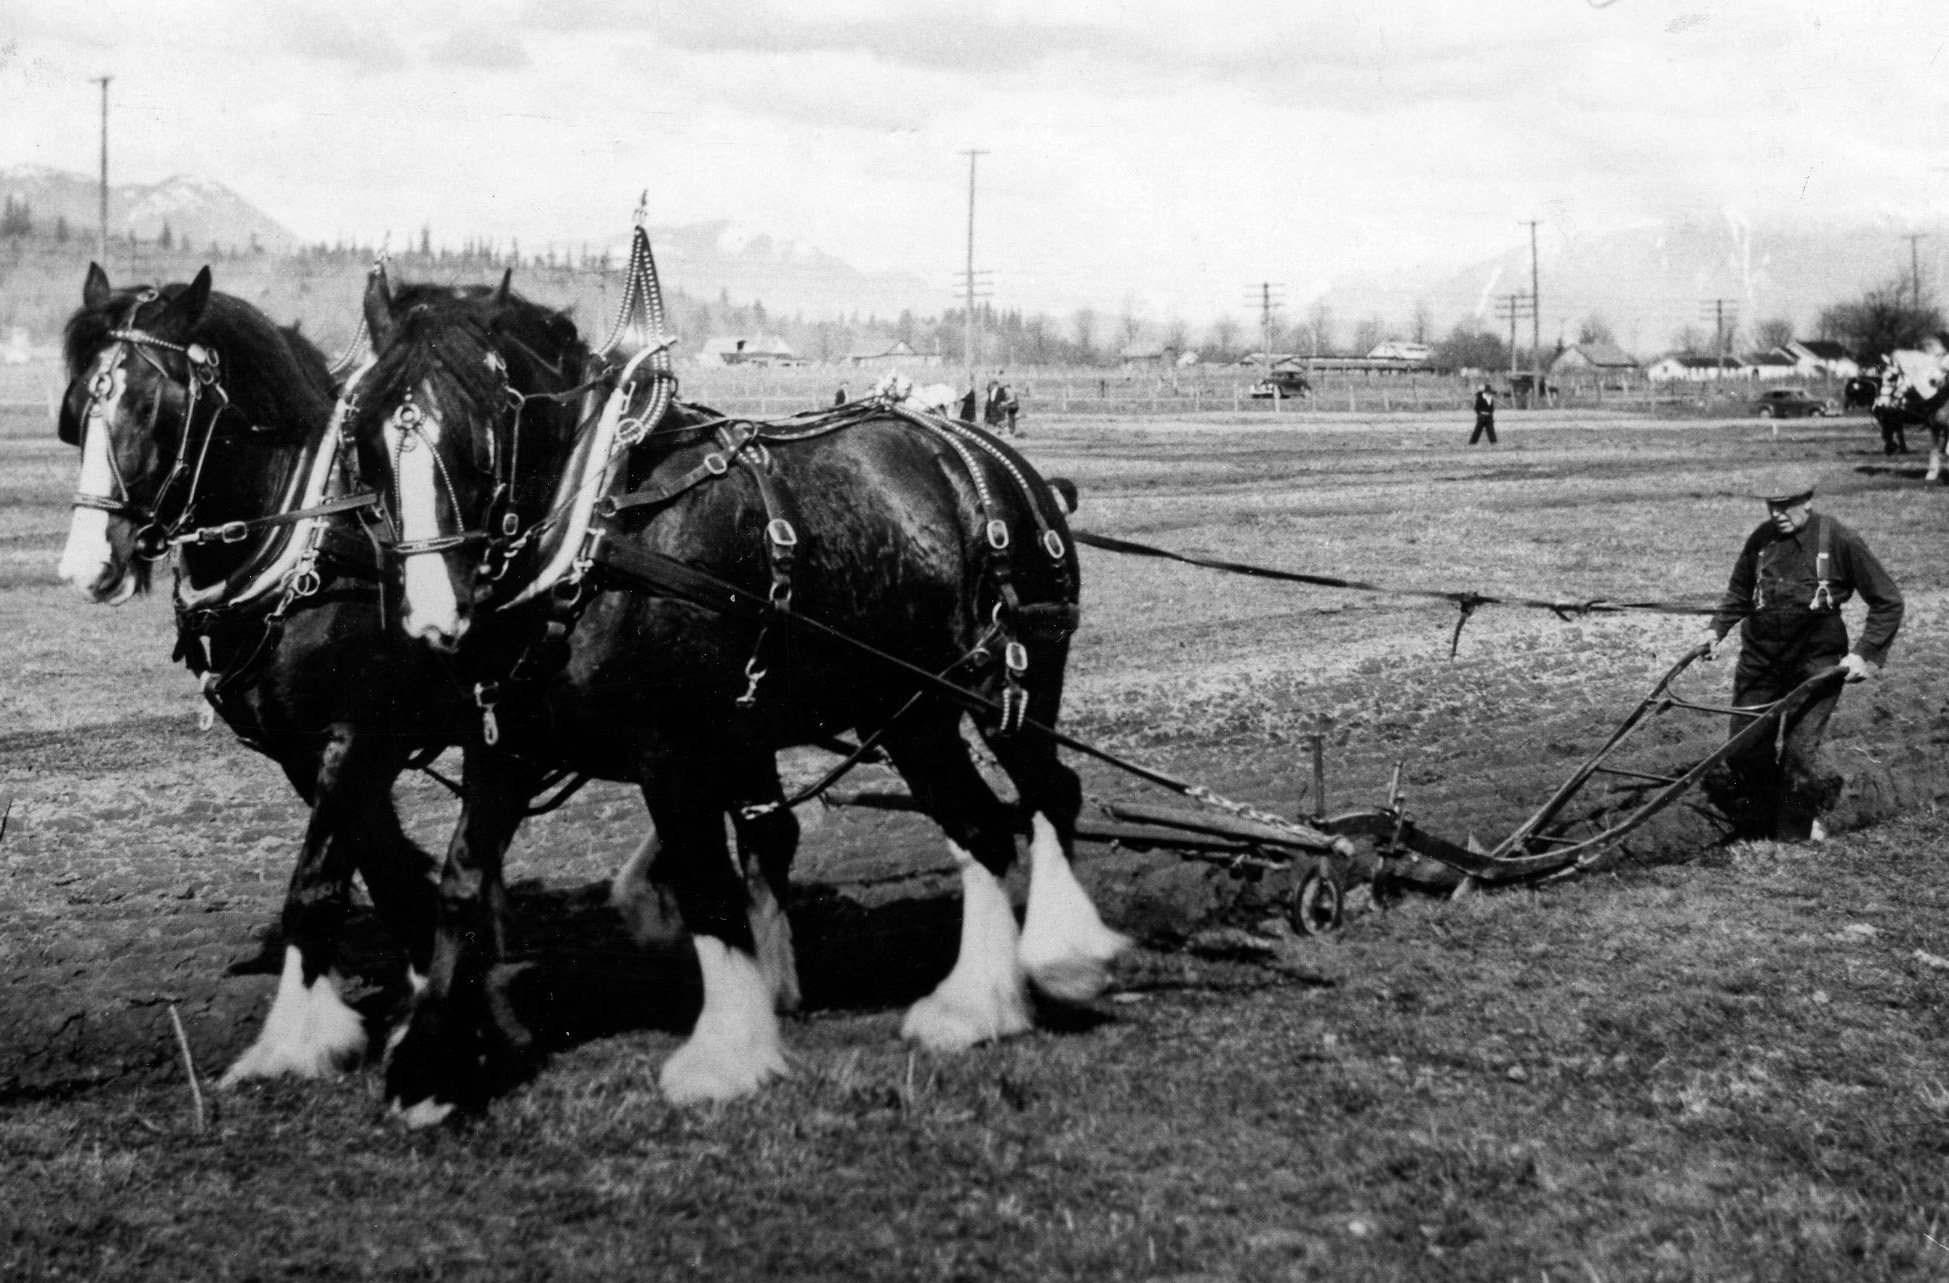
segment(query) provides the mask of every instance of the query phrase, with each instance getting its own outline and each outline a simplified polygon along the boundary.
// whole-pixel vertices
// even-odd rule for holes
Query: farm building
[[[1568,374],[1634,374],[1641,368],[1637,360],[1615,345],[1607,343],[1580,343],[1563,349],[1549,366],[1549,374],[1558,377]]]
[[[1133,343],[1124,347],[1119,353],[1119,360],[1125,368],[1162,366],[1174,363],[1176,355],[1175,351],[1163,345],[1143,343]]]
[[[703,343],[698,359],[704,365],[801,366],[809,363],[780,337],[773,335],[742,337],[729,336],[709,339]]]
[[[1738,358],[1679,354],[1673,354],[1657,359],[1646,368],[1647,377],[1656,382],[1712,382],[1753,379],[1755,372]]]
[[[1424,367],[1430,362],[1432,350],[1428,344],[1404,340],[1387,340],[1374,347],[1367,355],[1371,359],[1403,362]]]
[[[1797,375],[1804,378],[1823,377],[1846,379],[1858,376],[1861,372],[1861,366],[1841,343],[1831,340],[1793,340],[1776,350],[1785,354],[1795,361]]]
[[[843,359],[850,366],[873,369],[891,369],[902,366],[930,366],[938,363],[938,356],[919,354],[906,340],[894,340],[890,343],[882,343],[850,352]]]
[[[1797,359],[1777,348],[1768,352],[1749,355],[1740,359],[1752,372],[1751,376],[1761,380],[1775,381],[1793,379],[1801,374]]]

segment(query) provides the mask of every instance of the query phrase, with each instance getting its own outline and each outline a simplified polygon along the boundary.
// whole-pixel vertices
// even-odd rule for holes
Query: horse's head
[[[114,289],[100,266],[91,264],[84,286],[83,305],[67,324],[64,347],[69,383],[56,417],[60,438],[83,451],[70,535],[59,566],[59,577],[95,601],[119,605],[148,586],[152,563],[168,554],[181,532],[201,515],[230,515],[225,506],[264,488],[260,457],[242,478],[230,451],[212,448],[221,437],[279,444],[321,422],[331,403],[323,359],[303,340],[276,327],[250,304],[213,291],[207,266],[188,284]]]
[[[580,384],[589,355],[571,320],[513,294],[505,277],[498,288],[408,285],[394,291],[383,273],[372,275],[364,306],[376,360],[359,384],[346,426],[394,521],[404,566],[403,623],[409,635],[448,650],[465,634],[475,608],[486,601],[509,545],[541,518],[551,483],[574,436],[575,406],[549,398]]]

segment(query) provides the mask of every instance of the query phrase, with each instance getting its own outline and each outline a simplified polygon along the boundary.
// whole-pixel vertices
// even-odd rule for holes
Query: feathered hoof
[[[457,1108],[453,1103],[427,1098],[408,1106],[402,1106],[395,1100],[392,1106],[392,1116],[408,1130],[423,1130],[444,1124],[455,1112]]]
[[[900,1028],[902,1037],[935,1052],[960,1053],[982,1043],[1028,1032],[1034,1025],[1025,993],[964,994],[938,990],[917,1002],[907,1013]]]
[[[668,1101],[677,1106],[692,1106],[728,1101],[750,1096],[775,1079],[789,1076],[789,1068],[780,1050],[749,1045],[735,1046],[718,1040],[693,1038],[669,1058],[659,1075],[659,1087]]]

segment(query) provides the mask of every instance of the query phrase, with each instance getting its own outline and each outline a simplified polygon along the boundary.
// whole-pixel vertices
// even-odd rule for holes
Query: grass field
[[[89,608],[52,582],[75,459],[26,413],[0,419],[0,788],[12,801],[0,842],[0,1172],[0,1277],[40,1278],[1635,1279],[1895,1278],[1949,1273],[1949,1075],[1941,1032],[1949,947],[1940,874],[1949,718],[1942,548],[1949,497],[1884,461],[1865,420],[1787,425],[1509,413],[1501,447],[1466,449],[1463,416],[1034,420],[1025,448],[1041,467],[1082,485],[1078,526],[1194,553],[1409,587],[1555,599],[1712,599],[1760,508],[1745,491],[1757,470],[1789,458],[1823,470],[1822,507],[1861,530],[1907,590],[1910,618],[1885,678],[1845,695],[1827,749],[1847,781],[1834,838],[1820,847],[1722,846],[1709,809],[1680,810],[1607,875],[1533,892],[1402,902],[1317,942],[1284,931],[1262,887],[1167,856],[1086,850],[1082,866],[1112,921],[1144,938],[1108,1000],[1032,1036],[955,1059],[912,1053],[896,1040],[900,1006],[933,983],[951,950],[951,878],[884,879],[944,867],[940,838],[908,817],[808,808],[798,911],[810,1014],[787,1029],[799,1072],[753,1102],[690,1112],[664,1105],[653,1077],[695,1009],[695,976],[676,956],[636,954],[602,905],[600,882],[640,833],[641,808],[625,788],[601,785],[529,828],[513,855],[516,950],[501,987],[551,1059],[472,1126],[409,1136],[386,1121],[375,1072],[220,1097],[209,1131],[195,1132],[167,1011],[173,1003],[208,1074],[253,1036],[275,978],[225,975],[274,917],[303,817],[277,770],[218,731],[198,733],[194,683],[170,662],[167,605]],[[1397,760],[1423,827],[1491,842],[1511,828],[1695,638],[1696,620],[1483,609],[1448,658],[1453,608],[1409,599],[1294,588],[1088,551],[1066,726],[1078,734],[1260,806],[1300,810],[1304,731],[1331,718],[1330,805],[1378,801]],[[352,950],[375,1021],[400,1000],[396,955],[364,917]],[[437,848],[453,813],[438,786],[413,778],[399,788],[410,831]],[[1663,734],[1653,750],[1680,761],[1720,733],[1704,723]],[[1081,763],[1093,796],[1154,796]],[[1717,698],[1731,675],[1722,662],[1689,689]]]

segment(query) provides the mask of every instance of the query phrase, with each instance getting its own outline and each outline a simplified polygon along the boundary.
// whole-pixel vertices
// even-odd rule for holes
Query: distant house
[[[1558,377],[1578,373],[1594,373],[1602,375],[1636,373],[1640,368],[1637,360],[1615,345],[1607,343],[1580,343],[1563,349],[1549,366],[1550,375]]]
[[[1123,348],[1119,353],[1119,358],[1124,368],[1137,367],[1162,366],[1175,360],[1175,353],[1159,344],[1133,343]]]
[[[1740,359],[1752,370],[1752,377],[1765,381],[1786,381],[1800,376],[1799,362],[1794,357],[1777,348],[1768,352],[1749,355]]]
[[[1432,349],[1428,344],[1402,340],[1387,340],[1379,344],[1368,353],[1368,359],[1415,365],[1427,365],[1431,361]]]
[[[780,337],[773,335],[748,337],[723,337],[706,340],[699,355],[701,364],[771,366],[801,366],[809,363]]]
[[[863,368],[886,369],[909,365],[932,365],[937,358],[920,354],[905,340],[896,339],[888,343],[882,343],[849,352],[843,359],[850,365]]]
[[[1840,379],[1854,378],[1861,373],[1861,366],[1841,343],[1830,340],[1792,340],[1777,350],[1795,359],[1797,376],[1806,378],[1825,377]]]
[[[1753,379],[1755,372],[1736,357],[1725,357],[1672,354],[1658,359],[1646,367],[1646,374],[1652,381],[1667,382],[1712,382]]]

